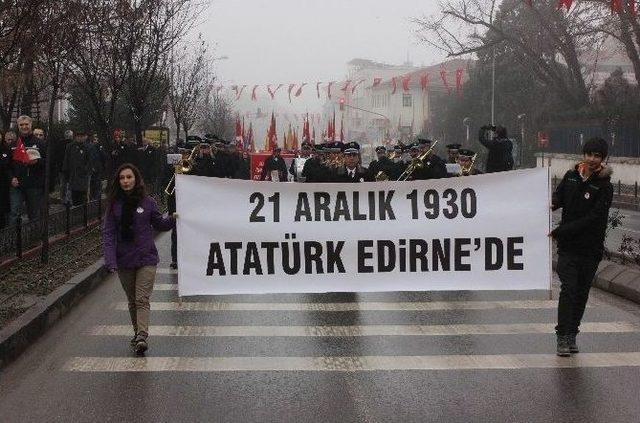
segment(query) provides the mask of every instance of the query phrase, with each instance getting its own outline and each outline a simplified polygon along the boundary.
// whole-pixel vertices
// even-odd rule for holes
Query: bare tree
[[[87,110],[83,110],[88,116],[102,139],[110,141],[114,123],[116,105],[122,93],[129,70],[126,59],[126,52],[132,42],[126,15],[130,12],[126,2],[111,0],[72,0],[70,4],[69,24],[76,27],[78,44],[69,54],[66,61],[70,67],[70,82],[72,90],[83,97],[90,106]]]
[[[202,119],[199,125],[204,132],[214,134],[224,139],[229,140],[233,137],[235,125],[235,121],[233,109],[229,100],[223,96],[212,92],[206,99],[203,109]]]
[[[418,35],[421,40],[444,51],[450,56],[461,56],[495,48],[509,50],[516,53],[516,57],[534,73],[536,77],[559,96],[565,104],[575,108],[581,108],[589,103],[589,93],[580,61],[581,54],[591,48],[598,34],[590,29],[590,23],[596,19],[597,7],[587,2],[579,2],[569,14],[558,11],[555,2],[533,2],[533,6],[528,6],[526,2],[519,0],[459,0],[442,3],[440,15],[436,17],[413,19],[418,26]]]
[[[198,41],[193,51],[188,50],[182,54],[172,57],[170,65],[171,69],[170,79],[171,83],[169,93],[172,111],[176,125],[176,137],[180,138],[181,131],[184,131],[185,139],[201,117],[207,101],[210,95],[214,79],[210,66],[210,60],[207,54],[207,45],[199,35]]]
[[[130,73],[126,81],[127,101],[133,118],[137,143],[142,142],[143,120],[154,112],[159,100],[165,98],[169,91],[169,85],[168,81],[170,54],[173,47],[190,31],[203,7],[203,3],[196,0],[141,0],[132,4],[129,15],[129,36],[131,41],[125,55],[126,65]]]

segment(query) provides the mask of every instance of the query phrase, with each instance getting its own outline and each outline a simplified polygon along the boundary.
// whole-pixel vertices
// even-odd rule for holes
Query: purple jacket
[[[147,196],[141,202],[134,215],[133,230],[135,235],[133,242],[126,242],[121,239],[120,230],[120,225],[122,214],[122,201],[118,200],[107,210],[104,221],[103,232],[103,242],[105,261],[105,266],[109,269],[135,269],[147,266],[156,266],[160,260],[154,241],[155,231],[169,231],[175,226],[175,219],[171,217],[163,217],[154,199]]]

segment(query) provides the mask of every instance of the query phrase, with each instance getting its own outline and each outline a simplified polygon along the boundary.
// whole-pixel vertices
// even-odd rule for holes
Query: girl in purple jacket
[[[156,275],[156,269],[159,259],[154,240],[155,231],[170,231],[175,225],[175,216],[163,217],[154,199],[147,195],[140,171],[134,165],[126,163],[119,167],[110,186],[107,209],[104,220],[103,237],[105,264],[110,272],[117,272],[128,301],[128,305],[134,333],[131,343],[137,354],[142,354],[149,348],[147,343],[150,308],[149,301]]]

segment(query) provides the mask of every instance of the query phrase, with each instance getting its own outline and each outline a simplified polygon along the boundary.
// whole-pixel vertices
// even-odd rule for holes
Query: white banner
[[[501,173],[425,181],[346,184],[307,184],[260,182],[177,175],[179,290],[180,296],[262,293],[364,292],[379,291],[490,290],[550,290],[551,267],[550,240],[549,180],[547,167]]]

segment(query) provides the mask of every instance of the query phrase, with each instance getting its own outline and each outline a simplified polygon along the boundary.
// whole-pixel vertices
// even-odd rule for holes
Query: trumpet
[[[175,190],[175,178],[176,174],[183,174],[191,172],[193,168],[193,161],[196,153],[199,148],[199,145],[192,149],[190,154],[189,154],[188,158],[180,160],[180,162],[175,165],[174,173],[171,179],[167,185],[164,191],[169,196],[174,194]]]
[[[405,181],[412,176],[415,171],[420,168],[424,167],[424,161],[431,155],[439,141],[440,140],[435,140],[432,144],[430,148],[419,156],[411,161],[411,162],[405,170],[396,181]]]

